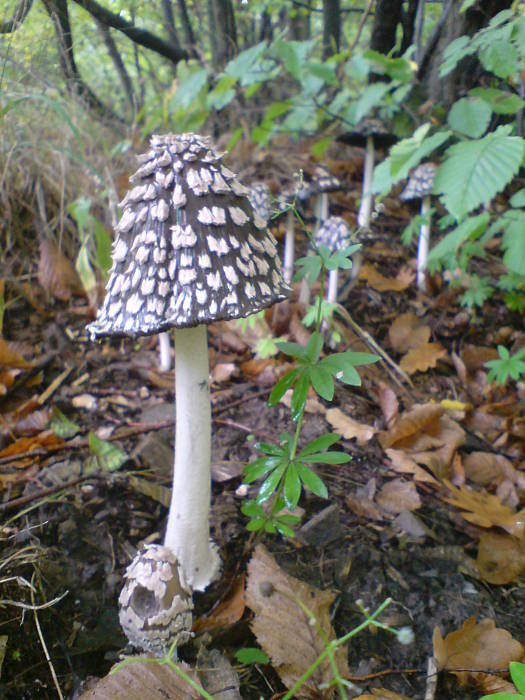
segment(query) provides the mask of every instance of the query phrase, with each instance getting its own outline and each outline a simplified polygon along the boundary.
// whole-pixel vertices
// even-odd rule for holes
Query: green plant
[[[525,355],[525,348],[523,348],[511,356],[509,350],[503,346],[499,345],[498,348],[499,359],[496,359],[485,362],[485,366],[490,370],[487,376],[487,382],[495,381],[501,384],[506,384],[509,378],[518,381],[525,373],[525,363],[522,359]]]
[[[248,484],[263,478],[256,499],[245,501],[241,511],[250,519],[246,527],[251,531],[277,532],[289,537],[293,537],[293,527],[300,519],[287,511],[293,511],[298,504],[303,488],[322,498],[327,498],[327,489],[320,477],[311,469],[311,464],[344,464],[351,460],[351,456],[340,451],[330,450],[340,439],[339,435],[332,433],[324,434],[300,449],[299,442],[308,393],[311,389],[322,399],[329,401],[333,400],[336,379],[350,386],[360,386],[361,382],[356,366],[378,362],[378,356],[367,353],[349,351],[329,354],[322,357],[324,338],[321,330],[323,289],[327,271],[339,267],[348,269],[352,266],[349,257],[360,246],[351,246],[334,254],[322,245],[311,255],[297,261],[300,271],[296,278],[307,276],[311,285],[321,276],[320,292],[313,306],[316,310],[315,329],[306,345],[290,342],[278,342],[277,347],[284,354],[294,359],[296,367],[285,374],[276,384],[270,393],[269,406],[275,406],[288,390],[292,390],[291,403],[291,417],[296,426],[295,434],[282,433],[278,444],[258,443],[255,448],[263,454],[244,468],[244,482]],[[271,499],[270,506],[265,505]]]
[[[502,692],[483,696],[480,700],[525,700],[525,664],[518,662],[510,662],[509,667],[509,671],[513,682],[519,692],[518,694],[509,692]]]

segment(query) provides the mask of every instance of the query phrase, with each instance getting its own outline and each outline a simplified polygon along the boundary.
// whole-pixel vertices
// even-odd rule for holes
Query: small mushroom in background
[[[119,597],[119,619],[121,626],[132,645],[159,656],[164,656],[174,641],[178,647],[188,641],[191,637],[193,603],[191,590],[184,580],[177,558],[170,548],[155,544],[147,545],[141,550],[128,567],[124,576],[126,581]]]
[[[141,336],[175,329],[176,436],[173,488],[164,545],[173,551],[179,563],[183,579],[192,590],[203,590],[219,575],[220,561],[216,546],[209,539],[211,432],[207,324],[222,319],[233,319],[250,315],[286,298],[290,290],[283,281],[275,240],[260,217],[252,209],[247,197],[249,191],[221,161],[221,156],[214,151],[210,139],[193,134],[168,135],[151,137],[150,150],[138,158],[141,166],[130,179],[135,185],[126,195],[113,249],[113,262],[103,304],[88,330],[92,339],[104,336]]]
[[[311,196],[312,194],[316,195],[316,202],[314,207],[316,218],[316,222],[314,226],[314,236],[324,222],[329,218],[329,200],[328,193],[342,190],[342,183],[323,166],[315,166],[311,179],[307,185],[308,194]]]
[[[423,218],[423,223],[421,224],[418,244],[417,267],[417,285],[420,290],[426,292],[428,288],[426,272],[429,249],[431,216],[430,212],[431,204],[431,197],[434,179],[437,168],[436,163],[428,162],[417,166],[412,172],[409,177],[407,185],[399,197],[403,201],[417,200],[421,198],[421,209],[420,213]]]
[[[352,244],[352,233],[345,220],[340,217],[329,217],[323,224],[315,237],[315,244],[326,246],[332,253],[348,247]],[[326,301],[331,304],[336,303],[338,295],[338,269],[329,271],[326,297]]]
[[[377,148],[388,148],[397,141],[397,137],[388,131],[379,119],[365,118],[351,131],[344,133],[337,137],[338,141],[346,144],[365,148],[365,156],[362,191],[362,197],[358,213],[357,222],[360,227],[369,228],[373,205],[373,196],[371,191],[375,159],[375,152]]]
[[[308,198],[310,194],[309,188],[305,184],[301,176],[297,175],[294,183],[292,187],[284,190],[277,199],[277,211],[273,218],[276,220],[283,216],[286,216],[285,227],[285,235],[283,261],[283,275],[287,284],[291,283],[293,276],[295,260],[295,215],[290,203],[295,201],[297,206],[304,203]]]

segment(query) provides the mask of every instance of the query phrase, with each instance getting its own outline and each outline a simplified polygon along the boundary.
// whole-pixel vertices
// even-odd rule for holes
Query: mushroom
[[[285,280],[288,284],[292,282],[295,259],[295,217],[294,212],[291,206],[291,201],[302,203],[308,199],[309,195],[309,188],[304,182],[301,175],[296,174],[293,186],[283,191],[277,199],[277,211],[274,220],[286,215],[285,228],[284,255],[283,256],[283,274]]]
[[[340,217],[329,217],[323,224],[315,237],[315,242],[317,246],[322,245],[327,247],[332,253],[341,250],[350,246],[352,242],[351,237],[351,232],[345,220]],[[329,271],[326,301],[331,304],[336,303],[338,294],[338,268]]]
[[[412,172],[409,177],[407,185],[399,197],[403,201],[407,201],[421,199],[421,209],[420,213],[423,220],[421,224],[418,244],[417,267],[417,285],[420,290],[426,292],[428,288],[426,275],[430,236],[430,221],[431,217],[430,208],[430,203],[435,173],[437,169],[437,165],[431,162],[427,162],[416,167]]]
[[[323,223],[329,216],[329,203],[328,192],[340,191],[342,188],[341,182],[334,176],[323,166],[315,166],[311,179],[307,185],[308,195],[314,194],[317,195],[315,207],[316,221],[314,228],[314,236]]]
[[[168,372],[171,368],[171,354],[170,337],[168,332],[163,332],[158,335],[159,359],[159,367],[161,371]]]
[[[371,191],[373,176],[375,156],[375,149],[379,147],[388,147],[397,141],[396,136],[388,132],[379,119],[365,118],[351,131],[344,133],[337,137],[338,141],[350,145],[365,147],[365,158],[362,191],[362,197],[358,213],[357,222],[360,227],[368,228],[370,222],[373,202],[373,196]]]
[[[193,604],[191,591],[184,579],[174,552],[169,548],[161,545],[149,544],[142,549],[128,567],[124,576],[126,581],[119,597],[119,619],[121,626],[132,645],[158,656],[164,656],[174,642],[179,646],[191,639],[192,616]]]
[[[217,320],[248,316],[286,298],[290,290],[282,279],[275,240],[260,217],[253,212],[247,197],[249,191],[221,161],[222,156],[215,152],[209,138],[191,134],[152,136],[150,151],[139,157],[140,167],[130,179],[134,186],[126,195],[113,249],[113,263],[106,289],[106,296],[94,322],[88,328],[91,338],[103,336],[141,336],[175,328],[176,437],[173,488],[164,545],[173,551],[179,562],[184,579],[193,590],[203,590],[218,575],[220,562],[216,547],[209,538],[211,418],[207,340],[207,324]]]

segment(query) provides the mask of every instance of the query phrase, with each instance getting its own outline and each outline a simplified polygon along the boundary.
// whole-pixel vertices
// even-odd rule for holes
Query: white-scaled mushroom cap
[[[188,641],[191,635],[193,605],[191,591],[184,581],[176,556],[170,548],[160,545],[146,545],[136,556],[127,569],[125,575],[126,582],[119,597],[119,621],[127,637],[133,646],[162,657],[175,641],[178,647]]]
[[[255,182],[257,183],[252,183],[248,197],[250,203],[255,213],[267,223],[272,212],[270,191],[269,187],[263,182]]]
[[[150,150],[138,158],[141,165],[130,180],[134,185],[121,204],[123,210],[113,248],[113,261],[104,301],[88,331],[92,339],[103,335],[136,336],[161,332],[170,328],[182,328],[250,315],[286,298],[290,291],[283,279],[275,239],[266,228],[266,222],[253,211],[248,199],[249,189],[240,183],[233,172],[221,164],[222,155],[214,151],[209,138],[189,133],[152,136]]]
[[[312,176],[308,184],[308,189],[310,194],[342,190],[342,183],[323,166],[316,166],[313,171]]]
[[[340,217],[330,217],[325,220],[315,236],[315,244],[328,247],[330,251],[334,252],[346,248],[352,244],[352,233],[345,220]]]
[[[409,177],[407,185],[400,196],[401,200],[406,201],[416,199],[420,199],[432,193],[434,179],[437,168],[435,163],[429,162],[420,165],[413,170]]]

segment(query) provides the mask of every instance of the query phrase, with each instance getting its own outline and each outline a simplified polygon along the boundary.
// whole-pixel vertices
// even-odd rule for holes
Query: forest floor
[[[293,541],[265,534],[261,541],[285,574],[335,593],[329,616],[338,637],[364,621],[357,600],[372,612],[388,597],[393,599],[380,621],[393,627],[412,627],[416,641],[403,646],[388,631],[366,629],[347,644],[349,675],[357,687],[349,696],[373,692],[387,698],[478,698],[491,688],[488,662],[460,659],[465,682],[462,686],[432,639],[438,626],[443,636],[461,629],[469,618],[494,620],[496,626],[524,643],[525,593],[521,583],[524,480],[523,386],[487,386],[484,362],[497,356],[497,344],[519,347],[525,343],[522,315],[509,312],[497,295],[475,313],[459,306],[459,294],[435,278],[430,295],[417,294],[414,278],[414,246],[406,248],[398,240],[411,212],[387,199],[387,211],[374,222],[375,241],[366,247],[363,274],[344,305],[353,320],[393,359],[398,368],[384,363],[361,368],[362,387],[338,386],[332,404],[311,397],[301,439],[305,442],[333,429],[343,435],[342,448],[354,458],[346,465],[326,465],[318,470],[330,490],[327,502],[307,494],[300,502],[303,524]],[[65,698],[78,697],[81,680],[106,675],[126,643],[117,621],[117,600],[124,570],[140,543],[162,540],[172,468],[174,375],[158,371],[156,338],[90,343],[85,332],[88,312],[84,298],[62,302],[18,295],[4,316],[4,334],[28,362],[18,368],[3,345],[0,406],[1,553],[0,639],[7,636],[0,691],[5,700],[57,698],[51,666]],[[182,659],[193,664],[200,641],[226,654],[240,674],[242,698],[276,698],[286,689],[271,663],[240,667],[233,657],[235,650],[259,645],[251,629],[254,615],[244,601],[243,578],[255,544],[240,508],[247,494],[240,489],[242,467],[257,455],[251,437],[274,440],[293,427],[286,404],[267,408],[268,392],[287,365],[283,356],[261,359],[254,357],[254,338],[232,323],[210,327],[211,391],[214,417],[212,534],[224,560],[221,580],[195,599],[196,640],[179,651]],[[295,302],[266,317],[275,334],[304,342],[306,333]],[[89,432],[126,452],[127,458],[117,470],[102,457],[94,464]],[[342,347],[370,351],[362,335],[341,319]],[[75,437],[60,437],[48,427],[61,422],[58,410],[79,428]],[[352,195],[336,195],[334,213],[347,213],[357,195],[358,181]],[[427,660],[435,654],[442,661],[435,688],[427,674]],[[295,631],[284,622],[276,634],[293,648]],[[455,642],[466,651],[475,642],[460,635]]]

